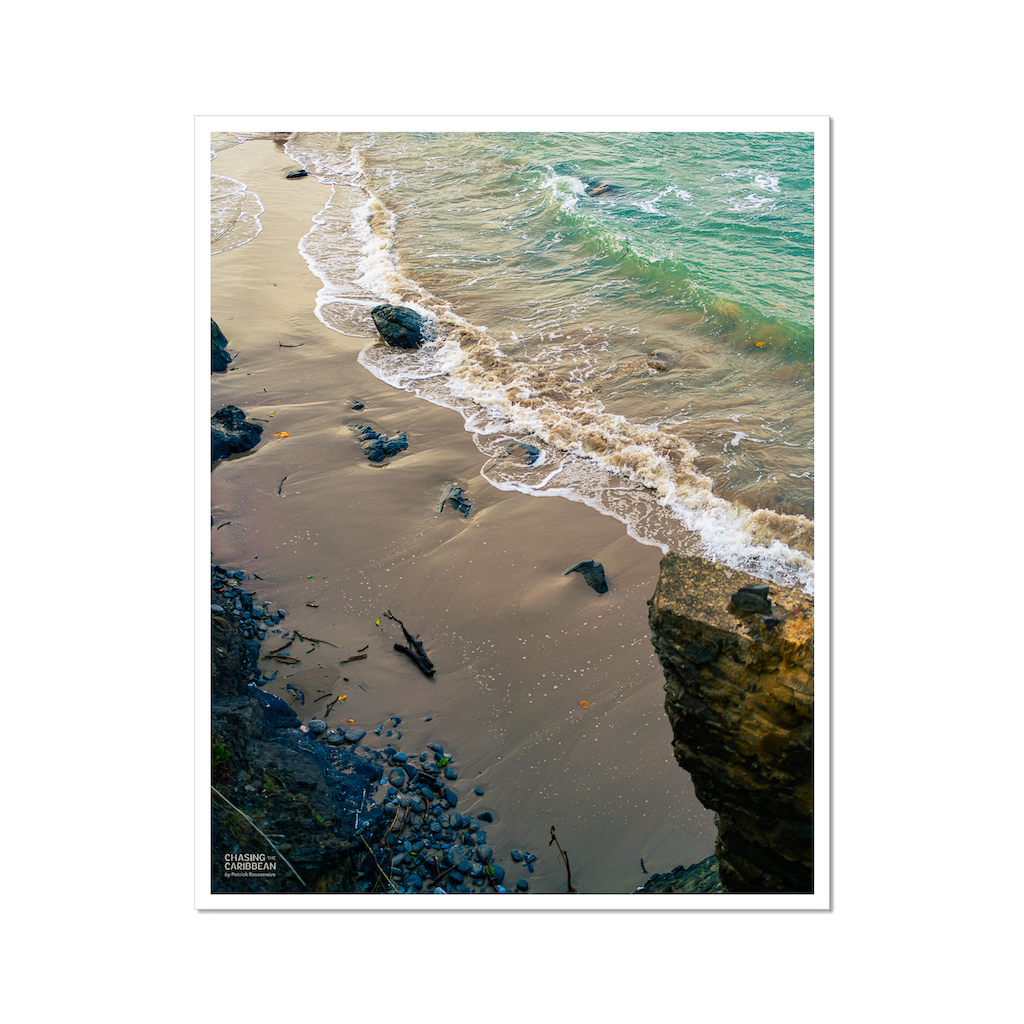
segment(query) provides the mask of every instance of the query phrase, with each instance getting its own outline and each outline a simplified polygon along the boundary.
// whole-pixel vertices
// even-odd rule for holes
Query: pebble
[[[444,772],[444,775],[446,779],[454,781],[459,777],[453,768],[447,767]]]
[[[405,779],[405,773],[400,769],[395,768],[389,773],[388,778],[390,785],[398,789],[404,785]]]
[[[505,876],[505,868],[499,864],[492,864],[493,872],[490,876],[495,883],[501,883]]]
[[[308,723],[310,732],[314,734],[318,735],[326,731],[328,727],[325,721],[313,719]]]
[[[516,849],[512,849],[510,854],[513,860],[518,862],[524,860],[524,856],[522,852]]]
[[[521,878],[517,881],[516,886],[517,890],[521,892],[525,892],[529,890],[529,885],[526,879]]]
[[[489,823],[493,823],[493,817],[491,812],[483,812],[477,816],[479,820]]]
[[[484,795],[484,789],[478,787],[473,791],[478,795]]]
[[[335,745],[339,745],[345,741],[345,737],[343,733],[339,733],[333,730],[326,738],[326,742]]]
[[[457,805],[457,795],[449,788],[444,788],[444,797],[452,808]]]
[[[493,856],[493,851],[491,847],[485,844],[478,847],[476,852],[479,860],[483,863],[487,863]]]
[[[408,761],[408,755],[402,752],[398,752],[392,755],[393,760],[398,763],[403,763]]]
[[[355,728],[345,730],[344,735],[344,739],[349,742],[356,742],[366,736],[366,730],[362,730]]]

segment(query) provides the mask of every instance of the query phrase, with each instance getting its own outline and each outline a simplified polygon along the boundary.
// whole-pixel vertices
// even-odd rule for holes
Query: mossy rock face
[[[678,763],[690,776],[702,805],[717,812],[718,834],[716,852],[724,892],[813,892],[813,808],[814,600],[801,591],[772,584],[697,557],[669,554],[662,560],[659,581],[648,607],[652,642],[665,674],[665,708],[673,730],[673,749]]]

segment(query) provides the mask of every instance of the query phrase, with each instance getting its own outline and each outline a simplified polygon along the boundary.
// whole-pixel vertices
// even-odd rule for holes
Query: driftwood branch
[[[567,872],[567,893],[577,893],[571,882],[571,871],[567,852],[563,850],[558,842],[554,826],[551,826],[550,832],[551,834],[551,839],[549,842],[549,847],[553,842],[558,849],[561,856],[565,864]]]
[[[421,670],[429,677],[434,677],[435,671],[432,663],[426,654],[424,646],[418,639],[410,634],[401,621],[394,617],[391,612],[387,611],[385,616],[399,624],[410,647],[395,644],[394,649],[405,654],[414,661]]]

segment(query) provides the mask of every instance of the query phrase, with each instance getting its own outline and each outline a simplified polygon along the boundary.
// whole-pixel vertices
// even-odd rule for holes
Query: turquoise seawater
[[[623,521],[635,537],[663,548],[694,551],[765,577],[813,589],[814,432],[814,136],[794,133],[496,133],[295,133],[286,142],[287,154],[335,190],[299,247],[322,284],[315,313],[332,330],[368,341],[359,359],[370,372],[423,398],[459,410],[487,461],[483,474],[495,486],[582,500]],[[369,310],[384,301],[410,305],[431,319],[434,340],[417,353],[397,353],[378,345]],[[529,465],[510,456],[512,441],[527,442],[543,454]]]

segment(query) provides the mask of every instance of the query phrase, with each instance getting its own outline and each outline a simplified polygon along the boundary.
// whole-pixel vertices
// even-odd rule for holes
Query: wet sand
[[[293,705],[304,721],[323,716],[321,694],[346,694],[326,720],[331,727],[353,724],[368,731],[364,743],[416,753],[435,742],[454,755],[460,812],[493,814],[486,833],[512,884],[522,873],[534,894],[565,892],[565,870],[549,841],[551,825],[570,856],[574,887],[583,894],[629,894],[650,874],[697,862],[714,851],[713,817],[695,798],[689,778],[673,761],[661,671],[650,643],[646,603],[655,590],[661,550],[633,541],[619,522],[561,497],[538,498],[495,489],[479,475],[485,460],[458,416],[377,381],[355,358],[368,342],[331,332],[313,314],[319,283],[296,248],[331,191],[312,177],[286,180],[293,163],[278,143],[254,140],[220,153],[211,170],[246,183],[264,203],[263,230],[252,242],[212,257],[212,314],[227,338],[232,368],[212,377],[210,412],[233,403],[265,427],[260,446],[219,464],[211,474],[212,560],[248,573],[244,586],[288,613],[281,627],[335,644],[293,645],[294,667],[261,661],[265,674],[279,673],[266,689],[290,700],[286,682],[306,693],[306,705]],[[410,447],[379,466],[364,459],[351,424],[365,424],[391,436],[406,430]],[[392,646],[403,638],[388,609],[422,640],[437,672],[431,680]],[[611,591],[599,595],[568,567],[588,558],[603,562]],[[449,506],[437,513],[439,494],[446,483],[461,485],[473,506],[467,519]],[[528,876],[507,856],[513,847],[539,855]],[[372,735],[392,715],[402,716],[401,738]],[[286,642],[270,632],[262,653]],[[364,660],[342,663],[368,645]]]

